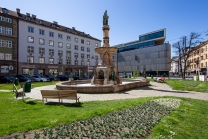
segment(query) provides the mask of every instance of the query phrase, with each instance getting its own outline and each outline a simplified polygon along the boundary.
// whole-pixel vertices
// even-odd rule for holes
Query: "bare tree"
[[[189,51],[200,43],[199,39],[200,41],[201,37],[200,39],[201,34],[193,32],[192,31],[188,37],[186,36],[181,37],[181,39],[177,42],[173,43],[173,45],[172,46],[175,54],[179,56],[178,57],[177,61],[174,62],[178,62],[180,69],[179,69],[183,80],[184,78],[185,80],[185,73],[189,64],[187,61],[189,59],[191,51]]]

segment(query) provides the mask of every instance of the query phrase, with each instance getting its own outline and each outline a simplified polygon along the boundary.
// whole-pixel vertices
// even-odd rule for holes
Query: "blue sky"
[[[50,22],[57,21],[61,25],[69,27],[75,27],[75,28],[101,40],[102,40],[103,36],[102,27],[102,17],[106,9],[109,15],[110,35],[110,45],[116,45],[122,43],[138,40],[138,35],[161,29],[166,28],[166,40],[171,44],[177,41],[180,37],[184,36],[188,36],[192,32],[198,32],[202,33],[204,40],[208,40],[208,36],[205,36],[205,31],[208,31],[208,20],[207,16],[208,12],[208,0],[58,0],[33,0],[29,1],[25,0],[8,0],[1,3],[0,7],[15,11],[18,7],[24,14],[28,13],[36,15],[38,19],[39,18]]]

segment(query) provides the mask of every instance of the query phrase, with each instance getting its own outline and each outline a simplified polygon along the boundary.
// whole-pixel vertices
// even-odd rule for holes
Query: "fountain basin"
[[[138,80],[122,80],[122,84],[114,85],[109,84],[105,85],[91,85],[91,81],[89,80],[74,81],[77,83],[75,85],[71,85],[70,81],[60,82],[56,84],[56,88],[59,90],[75,90],[79,93],[83,93],[92,94],[97,93],[95,94],[104,93],[110,93],[119,92],[125,90],[136,88],[149,85],[149,81],[145,79],[142,79]]]

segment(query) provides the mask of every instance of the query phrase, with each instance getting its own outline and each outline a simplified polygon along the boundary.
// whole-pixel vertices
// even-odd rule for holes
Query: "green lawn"
[[[170,79],[166,78],[165,83],[169,85],[172,89],[177,90],[192,91],[199,92],[203,92],[207,93],[208,91],[208,82],[196,81],[192,80],[188,80],[174,79]],[[147,79],[150,81],[154,81],[153,79],[149,78]]]
[[[208,90],[208,82],[197,81],[189,80],[179,80],[175,79],[175,80],[172,79],[168,80],[167,78],[166,83],[170,86],[175,90],[184,90],[191,91],[202,92],[206,92],[207,94]]]
[[[122,100],[106,101],[102,101],[86,102],[78,104],[57,105],[57,104],[46,105],[41,102],[32,100],[27,100],[23,101],[14,99],[13,93],[0,93],[0,107],[1,105],[0,114],[0,136],[6,135],[11,133],[27,131],[49,127],[55,127],[59,125],[65,124],[79,120],[85,119],[97,116],[100,116],[110,112],[115,112],[123,109],[130,108],[134,106],[140,105],[156,98],[143,98]],[[150,134],[149,138],[155,139],[156,138],[173,138],[177,139],[192,138],[206,138],[208,135],[208,101],[203,101],[183,98],[179,98],[182,100],[180,107],[173,111],[169,116],[162,118],[161,122],[155,126]],[[134,117],[125,117],[129,120]],[[169,96],[164,98],[170,98]]]

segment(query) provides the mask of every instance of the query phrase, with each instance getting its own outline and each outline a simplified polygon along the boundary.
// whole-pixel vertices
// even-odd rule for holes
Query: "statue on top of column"
[[[103,16],[103,25],[108,25],[108,19],[109,17],[107,13],[107,10],[105,10],[105,12]]]

